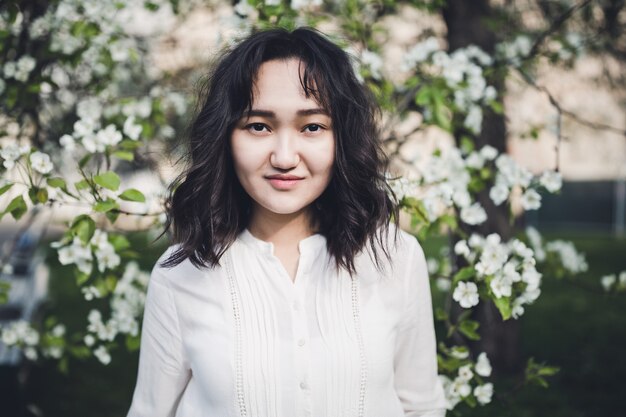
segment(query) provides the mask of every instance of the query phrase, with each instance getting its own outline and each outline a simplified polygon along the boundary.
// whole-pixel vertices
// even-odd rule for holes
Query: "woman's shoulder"
[[[423,257],[423,252],[419,243],[415,236],[397,226],[392,221],[385,232],[384,228],[379,231],[381,240],[376,239],[375,246],[378,257],[384,268],[385,276],[388,271],[391,275],[395,275],[406,268],[406,265],[414,260],[416,256]],[[376,269],[374,265],[375,263],[372,248],[368,247],[366,251],[368,256],[363,256],[361,261],[370,264],[370,269]],[[385,256],[387,252],[389,257]]]
[[[170,286],[179,286],[183,284],[189,285],[210,278],[219,272],[220,266],[212,267],[201,267],[194,265],[188,257],[174,265],[164,267],[163,263],[171,258],[175,253],[181,249],[182,244],[178,243],[167,247],[154,264],[151,274],[151,280]]]

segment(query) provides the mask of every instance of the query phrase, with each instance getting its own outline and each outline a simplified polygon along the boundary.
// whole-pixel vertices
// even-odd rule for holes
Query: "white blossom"
[[[62,347],[58,346],[48,346],[44,351],[44,355],[55,359],[59,359],[63,355],[63,351]]]
[[[442,277],[438,277],[435,281],[438,290],[442,292],[448,292],[451,288],[451,282],[449,279]]]
[[[523,193],[521,200],[522,207],[526,210],[535,210],[541,207],[541,196],[538,192],[533,189],[528,189]]]
[[[534,251],[535,258],[539,261],[543,261],[545,258],[545,251],[542,246],[542,239],[540,234],[535,227],[530,226],[526,228],[526,234],[531,245]]]
[[[96,341],[96,340],[93,335],[89,334],[88,334],[84,336],[83,340],[86,346],[90,347],[94,345]]]
[[[518,319],[521,315],[522,316],[525,310],[522,304],[524,300],[517,299],[513,302],[512,306],[512,310],[511,314],[514,319]]]
[[[466,259],[468,258],[470,254],[470,250],[467,244],[467,241],[463,240],[459,240],[455,245],[454,247],[454,251],[456,255],[459,255],[465,257]]]
[[[4,159],[3,165],[5,168],[10,169],[14,166],[16,161],[20,158],[21,154],[19,146],[15,143],[9,143],[11,144],[4,145],[0,151],[0,157]]]
[[[103,273],[105,269],[113,269],[119,265],[121,261],[120,257],[115,251],[112,245],[102,247],[98,248],[95,252],[96,257],[98,262],[98,270]]]
[[[520,166],[508,155],[504,154],[500,154],[495,161],[496,166],[498,170],[496,177],[496,183],[503,183],[510,187],[519,186],[525,188],[529,186],[533,176],[528,170]]]
[[[70,151],[74,150],[76,146],[74,138],[70,135],[66,134],[59,139],[60,144],[65,150]]]
[[[434,37],[431,37],[427,39],[414,45],[404,56],[403,69],[408,70],[412,69],[415,65],[424,61],[434,52],[440,48],[438,39]]]
[[[527,285],[527,289],[532,290],[538,288],[540,284],[542,275],[536,269],[532,268],[527,268],[522,274],[522,279]]]
[[[109,353],[106,348],[102,345],[101,345],[93,351],[94,355],[102,364],[107,365],[111,362],[111,357]]]
[[[475,151],[470,153],[467,157],[465,161],[467,167],[475,169],[479,169],[483,167],[485,162],[485,158],[478,152]]]
[[[489,377],[492,372],[492,368],[489,360],[485,352],[481,352],[478,357],[475,366],[475,370],[478,375],[485,377]]]
[[[38,172],[42,174],[47,174],[53,169],[53,165],[48,154],[37,151],[30,155],[30,162],[33,169]]]
[[[471,369],[471,365],[463,365],[465,366],[461,366],[458,370],[458,378],[466,382],[470,381],[473,377],[473,373]]]
[[[507,276],[502,274],[498,274],[491,280],[490,287],[496,297],[496,298],[507,297],[511,296],[512,292],[512,283],[511,278]]]
[[[467,190],[457,189],[452,193],[452,199],[454,203],[455,203],[457,207],[462,208],[468,207],[471,205],[472,199],[471,201],[471,196]]]
[[[481,205],[477,201],[475,203],[469,206],[462,208],[460,215],[462,221],[469,225],[477,225],[482,223],[487,220],[487,214]]]
[[[479,134],[482,128],[483,114],[481,106],[471,106],[463,122],[465,127],[466,127],[475,134]]]
[[[489,196],[495,205],[499,205],[506,201],[509,197],[510,189],[504,184],[496,184],[490,189]]]
[[[616,282],[617,279],[615,274],[612,274],[604,276],[601,279],[601,284],[605,291],[610,291],[612,287]]]
[[[88,286],[82,288],[81,291],[83,294],[85,300],[90,301],[101,297],[101,294],[98,288],[94,286]]]
[[[568,242],[561,240],[556,240],[546,244],[544,249],[548,252],[554,252],[559,256],[564,268],[569,272],[574,274],[587,271],[588,267],[584,254],[578,253],[572,242]]]
[[[33,347],[29,346],[30,347],[26,347],[23,349],[24,355],[25,357],[30,360],[33,361],[37,360],[38,356],[37,350]]]
[[[460,396],[454,390],[453,392],[452,382],[447,376],[443,375],[437,375],[440,381],[444,391],[445,401],[445,406],[447,410],[452,410],[461,400]]]
[[[460,281],[455,289],[453,293],[453,299],[459,303],[463,308],[470,308],[478,304],[479,300],[478,289],[475,283],[471,282],[467,282]]]
[[[295,10],[299,10],[310,6],[313,7],[317,7],[322,5],[322,0],[291,0],[291,8]]]
[[[383,61],[381,57],[376,53],[365,49],[360,53],[361,62],[369,68],[371,73],[372,77],[376,79],[381,79],[381,71],[383,67]]]
[[[552,193],[558,192],[562,186],[562,178],[561,174],[555,171],[545,171],[541,176],[539,180],[540,184],[548,191]]]
[[[484,405],[490,403],[492,399],[493,393],[493,383],[487,383],[482,385],[476,386],[474,389],[474,395],[479,403]]]
[[[91,119],[85,118],[86,119],[81,119],[75,122],[73,126],[74,129],[73,136],[77,138],[82,138],[87,136],[91,136],[94,132],[94,130],[100,125],[96,121]]]
[[[461,397],[466,397],[470,395],[472,391],[470,385],[462,378],[461,377],[457,377],[452,383],[451,388],[452,392],[457,395]]]
[[[51,331],[52,336],[57,337],[62,337],[64,336],[66,332],[66,328],[65,325],[61,324],[58,324],[54,326]]]
[[[479,276],[492,275],[501,269],[507,260],[509,255],[506,246],[501,244],[500,243],[500,236],[494,233],[487,236],[483,245],[483,251],[480,257],[480,261],[474,266]]]
[[[487,160],[494,160],[498,156],[498,152],[497,149],[489,145],[484,145],[480,150],[480,154]]]
[[[469,352],[467,348],[462,346],[455,346],[451,349],[450,353],[452,357],[459,359],[467,359],[469,356]]]
[[[118,144],[122,139],[122,134],[117,129],[115,125],[109,124],[107,127],[97,132],[96,137],[98,142],[105,146],[107,145],[114,146]]]
[[[143,127],[139,124],[135,124],[135,116],[129,116],[126,120],[123,127],[123,133],[131,139],[133,140],[137,140],[142,132]]]
[[[102,105],[98,99],[91,97],[80,101],[77,105],[77,114],[81,120],[88,120],[94,124],[100,119],[102,115],[103,109]]]

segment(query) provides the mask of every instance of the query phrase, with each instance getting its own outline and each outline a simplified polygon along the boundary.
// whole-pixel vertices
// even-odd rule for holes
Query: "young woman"
[[[152,271],[145,307],[137,384],[128,417],[391,417],[444,415],[444,396],[437,374],[436,349],[428,277],[423,253],[415,238],[397,228],[398,211],[385,180],[386,159],[378,142],[375,101],[355,77],[348,55],[313,29],[300,28],[290,32],[279,28],[252,34],[223,55],[211,75],[205,98],[190,131],[189,166],[173,186],[166,210],[174,241]]]

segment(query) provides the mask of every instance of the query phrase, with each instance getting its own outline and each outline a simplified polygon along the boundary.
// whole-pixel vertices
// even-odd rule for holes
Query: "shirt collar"
[[[316,255],[319,250],[326,247],[326,238],[321,234],[317,233],[303,239],[298,244],[300,255]],[[274,244],[255,237],[246,227],[239,236],[242,242],[254,249],[266,255],[274,255]]]

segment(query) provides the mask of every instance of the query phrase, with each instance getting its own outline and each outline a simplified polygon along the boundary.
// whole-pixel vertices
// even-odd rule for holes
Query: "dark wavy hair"
[[[248,224],[253,200],[244,190],[235,174],[229,140],[235,124],[252,106],[254,80],[262,63],[273,60],[299,59],[303,65],[300,81],[306,97],[312,96],[331,117],[335,140],[335,160],[329,185],[313,205],[313,223],[319,226],[319,231],[327,240],[327,249],[338,268],[344,268],[351,276],[355,271],[354,257],[364,249],[369,241],[377,268],[381,269],[376,240],[389,260],[386,238],[391,220],[398,223],[398,203],[385,177],[389,161],[381,146],[377,121],[380,110],[370,91],[356,79],[349,55],[315,29],[302,27],[294,30],[274,29],[255,32],[222,53],[201,92],[195,116],[189,130],[189,146],[183,158],[187,164],[186,170],[170,185],[165,205],[167,217],[164,233],[173,230],[173,243],[181,245],[160,266],[173,267],[188,258],[197,267],[216,266],[224,253]]]

